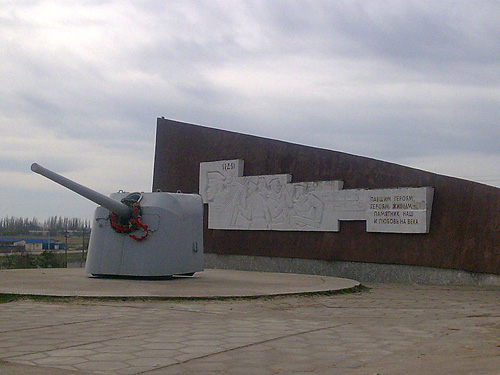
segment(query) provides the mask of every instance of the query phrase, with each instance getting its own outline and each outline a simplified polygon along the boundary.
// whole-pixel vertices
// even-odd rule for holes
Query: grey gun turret
[[[123,192],[113,193],[109,197],[73,181],[33,162],[31,170],[67,188],[99,205],[95,211],[86,264],[86,273],[98,276],[125,276],[158,277],[177,275],[190,275],[203,270],[203,203],[200,195],[162,192],[146,193],[133,193]]]

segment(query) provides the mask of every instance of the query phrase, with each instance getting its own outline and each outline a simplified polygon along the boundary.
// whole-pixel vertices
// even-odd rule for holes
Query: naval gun
[[[150,193],[138,192],[122,192],[112,193],[109,197],[43,167],[36,163],[32,163],[31,170],[67,188],[99,205],[95,210],[86,263],[86,273],[96,276],[157,277],[168,277],[174,275],[190,275],[203,270],[203,205],[201,196],[197,194],[172,193],[159,191]]]

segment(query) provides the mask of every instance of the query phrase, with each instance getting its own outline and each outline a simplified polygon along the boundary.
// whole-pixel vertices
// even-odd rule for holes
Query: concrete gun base
[[[146,298],[167,299],[208,299],[271,296],[315,293],[334,292],[349,290],[360,286],[360,283],[354,280],[326,276],[223,270],[207,270],[197,273],[192,276],[174,276],[169,279],[87,277],[83,269],[17,269],[19,270],[0,270],[0,294],[64,297]]]

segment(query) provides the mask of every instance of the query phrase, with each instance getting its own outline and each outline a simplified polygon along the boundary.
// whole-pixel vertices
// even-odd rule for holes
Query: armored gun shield
[[[133,193],[121,192],[112,194],[108,197],[34,163],[30,168],[36,172],[100,205],[95,211],[87,257],[86,273],[96,276],[162,277],[176,275],[190,275],[203,270],[203,203],[200,195],[161,192],[147,193]]]
[[[86,265],[86,272],[93,275],[114,275],[160,277],[181,274],[189,274],[203,270],[203,207],[200,195],[157,192],[155,193],[143,193],[140,203],[141,211],[141,221],[147,228],[148,236],[139,241],[145,231],[141,228],[137,229],[138,234],[128,233],[118,233],[113,227],[111,218],[112,212],[104,207],[98,207],[95,211]],[[127,197],[129,193],[116,193],[111,195],[112,199],[120,200]]]

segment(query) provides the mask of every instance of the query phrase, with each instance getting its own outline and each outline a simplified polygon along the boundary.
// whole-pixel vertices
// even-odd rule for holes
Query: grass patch
[[[260,300],[270,300],[279,298],[294,297],[304,297],[331,296],[347,294],[357,294],[371,290],[364,285],[359,285],[352,288],[337,290],[317,292],[306,292],[286,294],[246,296],[222,296],[200,297],[150,297],[146,296],[130,297],[122,297],[76,296],[58,296],[36,295],[8,294],[0,294],[0,303],[7,303],[21,300],[34,302],[57,303],[74,303],[97,302],[155,302],[170,301],[175,302],[198,301],[237,301]]]
[[[7,303],[19,300],[20,298],[20,296],[19,295],[11,294],[0,294],[0,304],[3,303]]]

